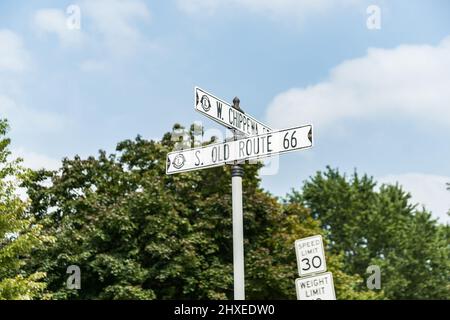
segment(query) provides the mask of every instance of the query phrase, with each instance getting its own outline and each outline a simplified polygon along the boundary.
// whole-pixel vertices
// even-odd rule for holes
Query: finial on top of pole
[[[233,100],[233,108],[234,108],[242,112],[244,111],[240,108],[240,99],[237,97],[236,96]]]

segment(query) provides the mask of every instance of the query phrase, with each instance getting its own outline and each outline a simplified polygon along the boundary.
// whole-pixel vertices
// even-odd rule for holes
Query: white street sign
[[[234,129],[241,133],[245,134],[247,136],[259,135],[273,131],[272,129],[254,118],[234,108],[228,103],[216,97],[200,88],[195,87],[195,109],[206,116],[230,129]]]
[[[298,271],[300,276],[303,276],[314,273],[326,272],[326,263],[323,242],[321,234],[314,236],[301,239],[295,241],[295,250],[297,258]]]
[[[300,278],[296,279],[295,281],[297,296],[297,300],[336,300],[332,273],[327,272],[322,274],[308,277]]]
[[[191,149],[172,152],[167,155],[166,174],[172,174],[218,166],[235,161],[239,161],[263,158],[276,154],[284,153],[300,149],[304,149],[312,147],[313,143],[312,130],[312,124],[294,128],[281,130],[228,142],[213,144],[202,147]]]

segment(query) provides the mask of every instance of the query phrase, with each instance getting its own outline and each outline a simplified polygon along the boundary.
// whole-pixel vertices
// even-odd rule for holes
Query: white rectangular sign
[[[300,278],[296,279],[295,281],[297,296],[297,300],[336,300],[333,278],[332,273],[328,272],[322,274],[308,277]]]
[[[326,271],[326,263],[323,242],[321,234],[314,236],[301,239],[295,241],[295,250],[297,258],[298,271],[300,276],[304,276],[310,274],[324,272]]]
[[[312,124],[304,126],[276,131],[256,136],[245,138],[239,140],[213,144],[202,147],[191,149],[172,152],[167,155],[166,170],[166,174],[172,174],[201,169],[218,166],[235,161],[239,161],[264,158],[276,154],[284,153],[300,149],[304,149],[312,147],[313,143],[312,130]]]
[[[228,103],[197,87],[195,87],[195,109],[206,116],[230,129],[234,129],[241,133],[245,134],[247,136],[259,135],[273,131],[271,128],[263,124],[259,121],[245,113],[234,108]]]

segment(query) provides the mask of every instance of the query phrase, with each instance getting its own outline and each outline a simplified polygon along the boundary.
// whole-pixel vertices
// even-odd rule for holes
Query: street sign
[[[206,116],[230,129],[233,129],[247,136],[259,135],[273,131],[272,129],[244,112],[234,108],[228,103],[203,90],[202,88],[195,87],[195,109]]]
[[[233,141],[227,141],[196,148],[172,152],[167,155],[166,168],[166,174],[173,174],[214,167],[226,164],[232,164],[231,174],[232,178],[232,200],[233,254],[234,300],[245,300],[244,248],[242,194],[242,185],[243,169],[239,164],[247,160],[260,159],[274,155],[312,147],[313,143],[313,132],[312,125],[308,125],[287,129],[275,131],[244,112],[239,106],[240,100],[236,97],[233,101],[233,106],[222,100],[195,86],[195,110],[233,131]],[[325,271],[326,269],[322,244],[322,254],[318,264],[318,257],[313,256],[309,263],[316,269],[308,268],[304,272],[317,269]],[[316,282],[308,283],[306,278],[296,280],[297,292],[299,297],[305,294],[302,290],[311,286],[316,286]],[[330,298],[329,287],[319,288],[310,291],[306,296],[313,294],[318,297]],[[310,254],[301,251],[298,254]],[[330,278],[324,278],[328,284]],[[326,277],[325,274],[316,277]],[[325,283],[323,279],[318,284]],[[333,293],[334,297],[334,286],[332,286]],[[302,263],[307,264],[306,259]]]
[[[297,296],[297,300],[336,300],[332,272],[327,272],[322,274],[308,277],[300,278],[296,279],[295,281]]]
[[[300,276],[304,276],[310,274],[324,272],[326,271],[326,263],[324,251],[323,241],[321,235],[314,236],[301,239],[295,241],[295,250],[297,258],[298,271]]]
[[[281,130],[237,140],[213,144],[202,147],[172,152],[167,155],[166,174],[172,174],[207,168],[218,166],[235,161],[258,159],[274,155],[312,147],[313,143],[312,132],[312,124],[304,126]]]

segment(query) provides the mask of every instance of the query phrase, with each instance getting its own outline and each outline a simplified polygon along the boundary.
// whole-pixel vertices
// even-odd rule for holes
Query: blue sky
[[[238,94],[245,111],[275,128],[281,128],[312,123],[315,127],[315,146],[312,150],[281,156],[277,174],[263,176],[263,187],[277,195],[284,195],[292,188],[300,188],[305,179],[328,165],[349,173],[356,169],[387,183],[401,182],[416,201],[424,204],[442,221],[449,221],[445,213],[450,207],[450,192],[445,190],[445,182],[450,182],[450,1],[424,1],[288,0],[279,1],[255,0],[180,0],[158,1],[131,0],[37,1],[0,1],[0,115],[10,118],[14,152],[24,158],[29,166],[55,168],[63,156],[96,154],[99,148],[113,151],[117,142],[140,134],[147,138],[159,138],[177,122],[187,125],[200,120],[209,133],[225,131],[193,110],[193,87],[197,85],[228,101]],[[81,26],[80,30],[68,30],[66,23],[70,15],[65,11],[73,3],[80,8]],[[371,4],[380,8],[381,29],[369,30],[365,24],[370,15],[366,11]]]

